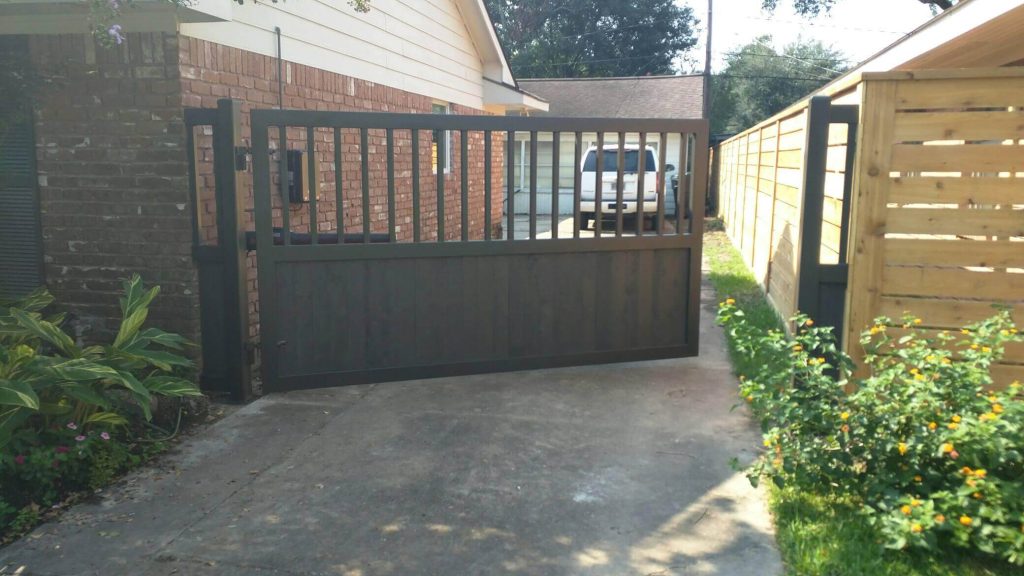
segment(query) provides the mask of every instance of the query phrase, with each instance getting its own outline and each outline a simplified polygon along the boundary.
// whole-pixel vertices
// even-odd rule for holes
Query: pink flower
[[[56,449],[55,449],[57,453],[67,453],[70,449],[66,446],[60,445],[62,446],[57,446]]]
[[[71,430],[77,430],[78,427],[77,426],[74,422],[70,422],[67,424],[67,428]]]
[[[79,435],[75,437],[75,440],[79,442],[82,442],[86,440],[86,436],[82,435]]]
[[[18,455],[14,457],[14,462],[19,465],[20,465],[24,464],[26,459],[24,455]]]
[[[103,440],[107,441],[110,440],[110,434],[104,431],[105,432],[101,432],[100,436]]]

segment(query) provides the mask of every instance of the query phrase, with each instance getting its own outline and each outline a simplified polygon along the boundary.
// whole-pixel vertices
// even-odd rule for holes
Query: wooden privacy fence
[[[1020,68],[866,73],[824,90],[835,101],[860,104],[855,171],[851,175],[840,160],[847,139],[835,125],[830,129],[819,262],[842,258],[848,243],[848,286],[844,311],[843,347],[856,358],[861,354],[858,334],[880,315],[898,318],[907,313],[921,317],[928,333],[958,328],[995,314],[996,306],[1009,306],[1019,323],[1024,300],[1024,71]],[[807,101],[721,145],[720,212],[731,238],[783,317],[792,314],[800,300],[800,243],[805,171]],[[997,385],[1024,379],[1024,346],[1008,346],[1005,360],[992,369]],[[848,232],[840,228],[844,208],[851,214]],[[844,197],[843,182],[853,187]]]

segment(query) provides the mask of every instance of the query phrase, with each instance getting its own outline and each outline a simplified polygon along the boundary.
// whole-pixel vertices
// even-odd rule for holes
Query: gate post
[[[798,280],[797,310],[813,316],[818,315],[819,293],[820,280],[819,276],[820,250],[822,235],[822,225],[830,118],[831,98],[827,96],[814,96],[808,104],[803,181],[803,197],[800,210],[800,240],[797,276]]]
[[[238,168],[236,153],[241,143],[241,104],[238,100],[220,99],[216,111],[213,145],[218,241],[223,271],[223,318],[225,390],[234,401],[248,401],[251,396],[249,356],[246,346],[249,326],[248,305],[247,261],[245,234],[240,225],[245,209],[245,195],[237,175]]]

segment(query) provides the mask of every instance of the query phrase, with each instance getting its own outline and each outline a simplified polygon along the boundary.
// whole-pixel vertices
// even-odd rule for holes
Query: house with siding
[[[198,226],[200,243],[216,242],[212,167],[209,162],[209,131],[194,135],[200,151],[194,176],[189,175],[185,109],[214,108],[222,97],[241,101],[243,142],[248,142],[247,112],[261,108],[460,114],[498,114],[548,109],[545,101],[520,89],[510,71],[482,0],[375,0],[369,13],[359,13],[344,0],[301,2],[236,2],[232,0],[198,0],[179,10],[164,2],[141,0],[123,12],[124,43],[109,48],[97,44],[90,33],[85,3],[70,1],[14,0],[0,4],[0,57],[24,63],[38,82],[18,98],[0,103],[3,131],[0,141],[0,294],[17,294],[44,283],[72,314],[74,329],[86,341],[117,330],[119,280],[135,272],[163,289],[151,316],[155,324],[197,340],[201,337],[197,268],[194,258],[193,226]],[[334,221],[333,165],[329,158],[317,158],[319,213],[315,223],[292,221],[296,230],[347,231],[358,223]],[[459,216],[460,166],[434,142],[427,174],[444,169],[448,219]],[[399,166],[398,242],[410,237],[411,202],[403,191],[412,167]],[[473,215],[483,211],[483,162],[474,160],[468,171]],[[248,207],[241,227],[253,229],[251,171],[241,170]],[[354,144],[344,151],[345,180],[360,178]],[[373,177],[373,215],[384,212],[385,184]],[[468,223],[474,238],[483,235],[481,214]],[[247,278],[255,295],[255,256],[251,254]],[[458,134],[445,134],[441,147],[456,150]],[[494,194],[501,195],[503,169],[495,169]],[[494,198],[494,223],[501,223],[502,198]],[[424,193],[436,193],[435,178],[424,177]],[[360,213],[358,196],[344,213]],[[190,178],[194,177],[199,192],[190,200]],[[258,303],[252,295],[250,318],[256,318]],[[459,234],[459,226],[448,226],[448,234]],[[255,321],[249,338],[259,336]],[[477,153],[482,142],[469,143]]]

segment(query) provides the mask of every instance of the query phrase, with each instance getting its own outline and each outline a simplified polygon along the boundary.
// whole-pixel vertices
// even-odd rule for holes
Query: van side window
[[[639,157],[639,150],[626,150],[624,156],[624,172],[629,173],[634,173],[638,171]],[[618,152],[615,150],[605,150],[603,160],[603,170],[606,172],[616,172],[618,169]],[[596,171],[596,151],[590,151],[587,155],[583,168],[583,172],[592,172]],[[656,172],[656,160],[653,151],[647,149],[645,161],[645,172]]]

